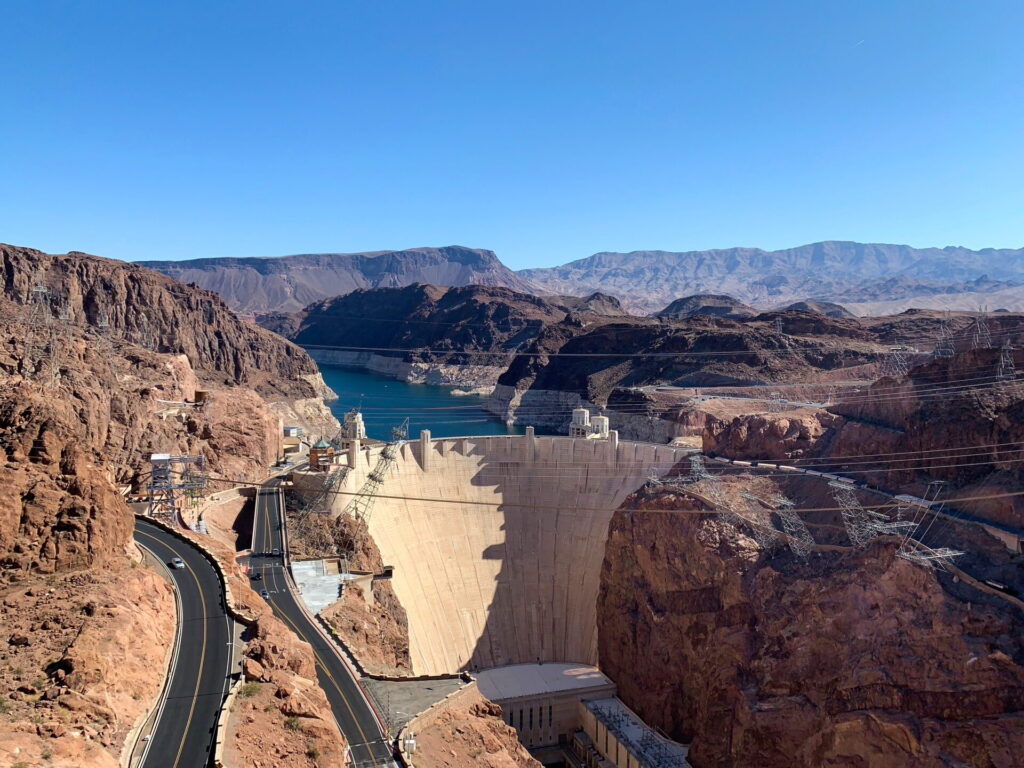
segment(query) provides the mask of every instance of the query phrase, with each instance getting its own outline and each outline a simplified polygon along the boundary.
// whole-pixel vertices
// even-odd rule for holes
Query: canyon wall
[[[303,408],[309,416],[335,424],[319,397],[326,393],[314,364],[303,351],[270,333],[239,321],[217,297],[135,266],[81,254],[56,256],[0,245],[0,585],[5,591],[4,612],[16,612],[5,625],[0,684],[15,706],[0,728],[0,755],[56,760],[59,765],[114,766],[130,724],[159,690],[174,608],[170,589],[148,569],[140,568],[131,539],[134,518],[121,491],[144,486],[150,453],[203,453],[212,489],[265,479],[267,465],[279,455],[281,439],[280,409]],[[187,404],[201,388],[210,395],[202,409]]]
[[[958,765],[1014,766],[1024,748],[1024,646],[1021,641],[1024,617],[997,596],[976,590],[958,598],[949,577],[894,556],[896,543],[879,541],[860,551],[839,549],[816,554],[804,565],[784,552],[770,556],[723,517],[699,514],[697,503],[667,491],[634,495],[612,519],[601,577],[598,618],[601,669],[617,682],[620,696],[649,723],[690,744],[690,759],[695,768],[764,767],[935,768]]]
[[[950,358],[933,359],[912,368],[908,375],[897,378],[883,377],[861,392],[851,392],[826,410],[804,408],[775,413],[741,415],[710,420],[703,433],[703,450],[732,458],[792,461],[815,458],[814,466],[837,468],[879,488],[922,495],[931,480],[947,481],[944,499],[1013,492],[1024,478],[1019,467],[1019,438],[1024,439],[1024,384],[998,379],[1001,350],[994,347],[958,352]],[[1024,507],[1015,496],[998,499],[958,503],[958,507],[991,521],[1024,529]],[[1011,351],[1016,360],[1024,365],[1024,355]]]

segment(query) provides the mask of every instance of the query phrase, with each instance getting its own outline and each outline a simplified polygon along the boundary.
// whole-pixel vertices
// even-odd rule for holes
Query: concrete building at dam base
[[[353,496],[369,483],[376,489],[372,504],[363,504],[361,514],[384,562],[394,565],[390,584],[407,614],[411,676],[472,674],[482,694],[502,707],[504,718],[538,759],[574,765],[661,768],[687,765],[686,748],[652,731],[615,696],[615,683],[600,672],[597,637],[597,599],[610,519],[628,495],[642,486],[652,470],[664,474],[693,453],[688,448],[621,441],[599,416],[595,423],[578,415],[577,437],[525,435],[434,438],[425,430],[417,440],[368,445],[354,435],[332,458],[332,466],[292,473],[293,488],[301,494],[313,495],[328,482],[340,491],[326,513],[338,518]]]

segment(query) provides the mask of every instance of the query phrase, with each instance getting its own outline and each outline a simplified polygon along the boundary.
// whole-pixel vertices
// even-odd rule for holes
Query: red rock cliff
[[[617,513],[611,523],[599,599],[599,646],[601,667],[617,682],[621,697],[650,723],[692,744],[690,755],[695,768],[830,766],[873,768],[961,766],[1015,767],[1024,751],[1024,655],[1022,615],[995,596],[975,591],[969,602],[952,596],[946,578],[894,556],[894,544],[878,542],[865,550],[818,553],[803,565],[785,553],[768,558],[730,524],[717,517],[663,511],[696,508],[682,496],[660,492],[638,494],[626,502],[638,511]]]

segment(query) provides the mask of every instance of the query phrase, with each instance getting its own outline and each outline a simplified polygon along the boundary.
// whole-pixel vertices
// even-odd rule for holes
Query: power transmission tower
[[[703,460],[703,456],[699,453],[695,453],[690,456],[689,460],[691,469],[690,474],[686,479],[690,482],[696,482],[713,477],[707,470]]]
[[[780,391],[774,391],[769,394],[768,407],[769,412],[776,413],[782,412],[785,408],[785,402]]]
[[[151,470],[150,481],[147,488],[149,492],[149,503],[148,514],[152,516],[165,515],[174,520],[178,508],[179,492],[184,492],[184,497],[190,501],[197,500],[206,485],[205,469],[206,465],[204,455],[186,455],[152,454],[150,458]]]
[[[929,567],[937,567],[944,570],[947,564],[951,563],[953,559],[964,554],[963,552],[946,547],[932,548],[910,538],[897,552],[897,556],[912,562]]]
[[[774,329],[777,334],[782,335],[784,334],[782,317],[776,316],[773,323]]]
[[[49,388],[55,387],[60,380],[61,364],[66,356],[66,348],[70,345],[71,317],[62,297],[55,293],[40,280],[36,280],[30,290],[27,310],[25,316],[25,350],[22,369],[26,378],[36,379]]]
[[[648,468],[648,475],[646,481],[646,486],[650,488],[662,487],[665,483],[661,477],[659,468],[653,465]]]
[[[904,347],[891,347],[882,367],[882,376],[893,378],[901,378],[907,376],[909,369],[909,365]]]
[[[939,336],[933,354],[934,358],[951,358],[955,352],[955,347],[949,324],[947,320],[942,320],[940,327]]]
[[[392,428],[392,441],[386,444],[381,451],[377,464],[367,476],[366,480],[358,493],[345,508],[344,513],[357,519],[369,520],[378,490],[382,484],[388,471],[396,462],[400,449],[407,439],[409,419],[405,418],[403,422],[397,427]]]
[[[997,376],[1000,381],[1007,382],[1013,382],[1016,378],[1016,372],[1013,352],[1013,348],[1008,338],[1004,342],[1001,351],[1001,355],[998,367]]]
[[[778,515],[783,528],[786,534],[787,543],[794,555],[802,561],[806,561],[815,544],[814,539],[803,520],[794,511],[794,503],[782,495],[772,497],[770,503],[766,502],[751,494],[742,494],[747,498],[766,506],[774,505],[774,510]]]
[[[852,485],[842,481],[832,481],[828,484],[833,490],[833,496],[840,507],[843,523],[851,543],[857,548],[863,548],[874,536],[871,520],[857,499]]]
[[[917,508],[914,514],[914,527],[906,534],[897,553],[899,557],[926,567],[937,567],[943,569],[954,559],[965,553],[948,547],[931,548],[922,542],[939,516],[945,503],[939,505],[938,509],[933,509],[945,483],[941,481],[932,481],[923,499],[913,499],[910,505]],[[918,529],[929,517],[931,512],[931,519],[923,532],[915,538]],[[928,498],[931,493],[932,499]]]
[[[987,348],[992,346],[992,338],[986,321],[983,316],[979,316],[976,320],[972,330],[972,349]]]

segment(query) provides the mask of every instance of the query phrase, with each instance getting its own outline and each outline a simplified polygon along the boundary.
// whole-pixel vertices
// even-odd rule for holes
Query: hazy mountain
[[[668,317],[679,318],[703,315],[738,319],[755,315],[756,311],[730,296],[710,294],[699,294],[674,300],[668,306],[656,313],[656,317]]]
[[[548,296],[542,297],[547,300],[570,311],[602,316],[619,316],[628,314],[616,297],[596,292],[582,297],[572,296]]]
[[[852,318],[856,316],[840,304],[823,301],[808,300],[810,301],[804,301],[796,302],[782,308],[782,311],[795,310],[811,312],[835,318]]]
[[[216,291],[235,311],[260,313],[297,311],[312,302],[362,289],[404,286],[419,282],[455,287],[474,284],[502,287],[534,295],[562,297],[563,303],[597,293],[618,299],[626,311],[642,314],[656,312],[681,296],[725,293],[750,306],[769,308],[800,301],[838,302],[856,314],[899,311],[908,307],[976,309],[986,306],[1020,308],[1024,300],[1024,249],[913,248],[909,246],[830,241],[777,251],[743,248],[683,252],[639,251],[628,253],[604,252],[556,267],[511,271],[491,251],[457,246],[344,254],[308,254],[271,258],[215,258],[184,261],[152,261],[140,263],[179,280]],[[619,309],[603,299],[606,313],[616,314]]]
[[[492,251],[455,246],[358,253],[307,254],[267,258],[212,258],[181,261],[147,261],[139,263],[186,283],[192,283],[217,292],[235,311],[260,313],[296,311],[320,299],[346,294],[358,289],[385,287],[400,287],[419,282],[446,286],[481,285],[508,287],[521,292],[538,292],[535,286],[503,265]]]
[[[743,302],[763,307],[807,299],[842,301],[854,292],[860,302],[893,300],[948,291],[949,284],[970,281],[1024,281],[1024,249],[913,248],[909,246],[828,241],[773,252],[749,247],[689,252],[639,251],[628,253],[604,252],[557,267],[522,270],[517,274],[552,293],[577,295],[600,291],[617,296],[626,308],[640,312],[653,312],[680,296],[703,293],[726,293]]]

